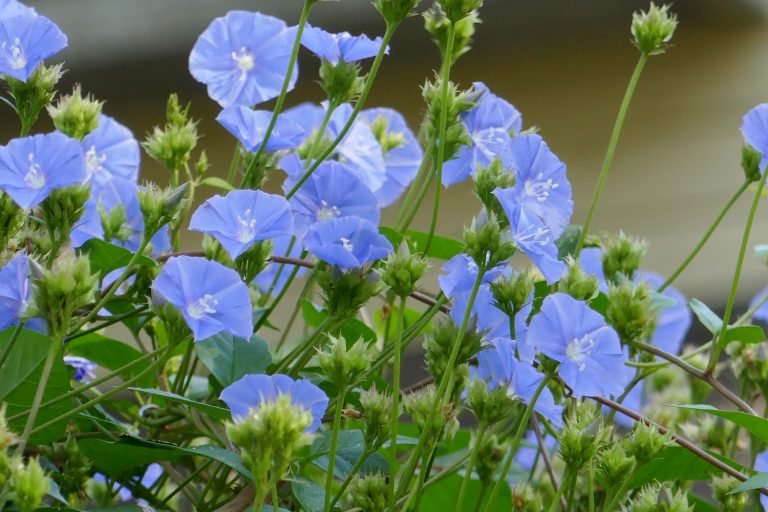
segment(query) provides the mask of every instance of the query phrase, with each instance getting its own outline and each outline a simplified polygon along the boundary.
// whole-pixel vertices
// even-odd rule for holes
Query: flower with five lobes
[[[207,86],[209,96],[223,107],[234,105],[252,106],[277,97],[281,90],[288,68],[296,33],[296,27],[288,28],[281,19],[257,13],[242,11],[231,11],[223,17],[215,19],[197,40],[189,56],[189,69],[194,78]],[[289,89],[293,88],[298,75],[297,65],[291,71]]]
[[[0,189],[8,193],[15,202],[23,208],[32,208],[40,204],[53,190],[83,183],[87,177],[84,159],[79,142],[58,132],[54,132],[21,138],[13,139],[5,146],[0,148]]]
[[[558,292],[547,297],[544,301],[540,312],[531,321],[526,337],[526,342],[539,352],[560,363],[558,373],[567,386],[573,391],[573,397],[621,395],[631,376],[631,372],[625,365],[627,358],[621,347],[618,335],[605,321],[601,315],[589,307],[586,302],[578,301],[566,294]]]
[[[304,29],[301,44],[321,58],[335,65],[340,61],[349,63],[374,57],[378,52],[382,42],[382,38],[378,37],[373,40],[364,35],[354,36],[347,32],[331,33],[319,28],[308,25]],[[388,54],[389,47],[386,51]]]
[[[216,119],[220,124],[239,140],[247,151],[254,152],[259,150],[272,116],[272,112],[264,110],[256,110],[240,105],[233,105],[222,110]],[[279,115],[264,151],[271,152],[297,148],[305,138],[306,134],[304,129],[301,125],[284,115]]]
[[[257,413],[260,406],[265,403],[273,402],[281,395],[288,395],[293,405],[311,414],[313,420],[306,430],[309,434],[318,431],[329,403],[327,395],[319,388],[308,380],[302,379],[294,380],[289,376],[281,374],[268,375],[260,374],[250,374],[226,387],[220,395],[221,400],[225,402],[231,411],[233,420],[237,423],[250,414]]]
[[[292,229],[293,219],[289,203],[282,196],[271,194],[256,190],[234,190],[223,196],[217,195],[207,200],[193,214],[190,223],[190,229],[208,234],[217,239],[232,258],[236,258],[251,247],[255,242],[290,234]]]
[[[759,166],[761,173],[765,171],[768,164],[768,103],[763,103],[751,109],[743,118],[743,123],[741,127],[741,131],[745,141],[757,151],[761,156],[761,160]]]
[[[95,378],[94,370],[98,367],[96,364],[89,360],[81,357],[68,355],[63,358],[65,364],[74,370],[73,380],[83,383],[88,383],[91,379]]]
[[[0,330],[16,324],[24,313],[27,307],[30,296],[29,265],[28,257],[22,253],[18,253],[0,269]]]
[[[350,269],[360,267],[367,263],[384,258],[392,252],[393,248],[387,238],[380,234],[374,224],[358,217],[344,217],[317,223],[311,227],[304,242],[305,248],[320,259],[332,265],[336,265],[342,269]]]
[[[555,237],[551,228],[545,225],[539,217],[522,206],[513,202],[500,201],[509,221],[513,239],[516,246],[528,256],[542,273],[548,284],[552,284],[560,279],[566,269],[566,265],[558,259],[558,250],[555,244]],[[498,197],[502,189],[498,189],[493,193]]]
[[[81,144],[85,157],[86,170],[92,187],[98,187],[115,178],[135,183],[138,179],[140,160],[140,151],[139,144],[129,129],[110,117],[102,114],[98,118],[98,127],[84,137]]]
[[[0,75],[8,75],[25,83],[43,60],[56,54],[68,45],[67,37],[56,24],[46,17],[38,15],[34,10],[18,2],[8,1],[0,3]]]
[[[241,280],[237,272],[217,262],[198,257],[179,256],[169,258],[152,284],[153,300],[158,303],[169,303],[179,310],[193,334],[195,341],[200,341],[221,332],[228,333],[241,338],[249,339],[253,332],[252,305],[248,288]]]

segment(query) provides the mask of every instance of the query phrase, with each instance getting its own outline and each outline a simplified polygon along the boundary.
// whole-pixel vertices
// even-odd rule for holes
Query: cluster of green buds
[[[375,353],[375,347],[361,338],[350,344],[342,337],[336,337],[328,335],[329,341],[324,349],[318,353],[318,362],[326,377],[341,390],[354,382],[369,369]]]
[[[351,102],[357,99],[362,92],[365,82],[365,77],[361,72],[361,67],[357,62],[348,63],[342,60],[335,64],[323,60],[321,64],[319,72],[320,78],[320,84],[328,99],[329,103],[329,108],[335,108],[345,103]]]
[[[741,166],[746,180],[753,183],[759,181],[761,176],[761,170],[760,165],[762,158],[762,154],[749,145],[744,145],[742,149],[741,158]]]
[[[355,269],[344,272],[335,266],[331,267],[326,266],[318,271],[317,278],[318,284],[323,291],[325,307],[332,318],[351,318],[355,316],[360,308],[381,291],[383,286],[378,277],[367,269]]]
[[[711,479],[712,495],[716,503],[719,503],[721,512],[741,512],[745,511],[750,503],[749,494],[745,492],[733,492],[742,482],[731,476],[725,475],[720,476],[716,475]]]
[[[38,66],[26,82],[21,81],[9,76],[4,77],[11,97],[14,101],[15,106],[22,123],[22,133],[26,133],[39,117],[40,112],[52,102],[56,94],[56,87],[63,73],[63,63],[50,66],[42,65]]]
[[[51,481],[41,466],[37,458],[29,458],[26,463],[19,457],[9,455],[9,449],[18,442],[16,435],[9,429],[6,419],[4,404],[0,409],[0,486],[5,492],[3,499],[8,499],[21,512],[33,512],[39,508],[43,499],[51,487]],[[0,502],[0,508],[5,505]]]
[[[186,203],[188,191],[190,187],[189,183],[185,183],[175,188],[171,187],[161,188],[151,183],[147,183],[144,187],[139,189],[138,193],[140,209],[144,218],[145,226],[144,236],[147,241],[163,226],[176,220]]]
[[[620,231],[618,234],[606,234],[602,236],[600,244],[603,252],[603,269],[606,280],[613,282],[621,282],[624,278],[631,280],[635,278],[635,273],[639,270],[643,258],[647,251],[647,243],[640,239],[632,237]]]
[[[441,115],[445,115],[446,123],[445,139],[440,142],[443,149],[444,162],[454,157],[461,147],[469,143],[469,137],[459,115],[474,107],[480,94],[472,89],[462,91],[454,84],[449,82],[446,86],[448,91],[445,98],[446,104],[444,105],[442,90],[442,79],[438,78],[435,82],[426,82],[422,89],[422,96],[427,106],[425,133],[427,139],[437,141],[440,133]],[[446,113],[441,114],[444,108]]]
[[[492,425],[506,418],[514,417],[517,412],[518,404],[512,397],[510,397],[505,386],[498,386],[494,389],[490,389],[487,383],[481,379],[473,379],[470,383],[467,389],[467,402],[468,406],[475,416],[480,424],[488,426]]]
[[[362,413],[366,421],[366,427],[365,436],[366,446],[380,446],[386,441],[390,439],[390,431],[392,408],[392,398],[391,394],[379,392],[374,386],[369,389],[361,391],[359,399]],[[401,411],[397,411],[398,417]]]
[[[473,177],[475,188],[475,193],[487,211],[491,212],[497,216],[501,223],[505,225],[507,223],[506,216],[500,202],[493,193],[498,188],[504,189],[513,187],[515,182],[515,177],[513,173],[504,168],[500,158],[495,158],[488,167],[479,167],[476,171]]]
[[[393,27],[398,25],[407,18],[414,15],[414,10],[421,0],[374,0],[373,5],[383,18],[388,25]]]
[[[55,463],[59,471],[52,473],[52,477],[57,484],[62,495],[66,497],[72,502],[76,501],[82,489],[86,488],[92,469],[92,464],[90,460],[81,450],[75,438],[69,436],[64,442],[55,443],[49,447],[42,447],[43,454],[46,458]]]
[[[560,449],[560,455],[567,466],[568,470],[575,473],[592,461],[595,456],[606,444],[610,437],[610,430],[604,426],[592,404],[585,402],[581,402],[566,420],[563,430],[559,433],[558,438]]]
[[[450,25],[453,24],[453,37],[452,60],[451,64],[455,63],[458,58],[469,51],[475,31],[475,26],[480,23],[480,19],[476,11],[472,11],[468,14],[457,21],[454,22],[449,19],[445,11],[441,8],[438,3],[423,13],[426,31],[431,35],[433,40],[440,50],[444,60],[447,47]]]
[[[47,198],[40,205],[41,214],[50,238],[52,247],[50,249],[54,254],[69,238],[72,229],[84,214],[86,203],[90,196],[90,188],[85,185],[77,185],[53,190]]]
[[[273,244],[272,240],[264,240],[253,244],[244,252],[237,257],[234,261],[234,267],[242,278],[244,282],[249,283],[253,281],[259,273],[261,273],[267,266],[273,251]],[[224,251],[219,251],[221,257],[226,256]]]
[[[405,396],[403,400],[403,406],[406,412],[410,414],[413,422],[421,432],[426,431],[426,446],[433,446],[443,436],[451,439],[459,429],[458,411],[453,403],[442,405],[433,417],[431,413],[436,402],[440,400],[434,386],[429,386],[422,391]]]
[[[518,483],[511,489],[512,497],[512,511],[517,512],[540,512],[543,508],[543,503],[540,494],[533,489],[528,483]]]
[[[483,6],[483,0],[437,0],[437,3],[451,22],[456,23],[470,15],[475,14],[478,9]]]
[[[635,424],[630,435],[623,441],[627,454],[636,460],[639,466],[643,466],[660,454],[662,450],[668,446],[671,442],[671,436],[668,434],[662,434],[657,427],[640,422]]]
[[[687,491],[680,489],[674,491],[666,484],[651,484],[644,487],[633,496],[629,502],[622,510],[626,512],[692,512],[695,508],[688,503]]]
[[[172,172],[174,179],[173,183],[178,184],[178,172],[188,164],[192,153],[198,142],[197,121],[190,119],[189,114],[190,103],[183,107],[179,103],[177,94],[171,94],[168,99],[166,111],[166,123],[164,127],[155,126],[153,132],[149,134],[142,144],[147,154],[162,164]]]
[[[606,319],[614,328],[618,334],[621,342],[630,346],[637,342],[643,342],[651,337],[656,326],[658,313],[658,308],[654,301],[654,292],[646,282],[636,283],[624,280],[618,284],[611,284],[607,293],[609,303],[606,313]]]
[[[588,301],[596,297],[599,292],[599,282],[596,276],[585,273],[579,262],[569,255],[566,260],[567,268],[566,272],[558,283],[558,291],[569,294],[577,300]]]
[[[382,473],[371,473],[369,474],[360,474],[353,479],[348,488],[347,494],[349,503],[357,510],[368,512],[385,512],[388,507],[388,488],[387,479]]]
[[[462,338],[458,340],[459,345],[459,352],[453,367],[449,369],[450,356],[454,345],[458,338],[459,330],[452,321],[442,321],[435,325],[431,332],[426,334],[424,342],[425,358],[428,370],[438,383],[442,377],[452,371],[456,371],[460,368],[466,366],[475,355],[481,350],[483,338],[474,327],[474,321],[465,329]]]
[[[6,192],[0,192],[0,246],[8,249],[12,241],[24,224],[25,218],[24,212]]]
[[[402,244],[399,249],[391,254],[384,262],[383,266],[379,272],[381,280],[397,297],[403,299],[418,289],[418,283],[428,268],[428,262],[425,256],[417,254],[411,254],[408,248],[407,244]]]
[[[517,313],[527,304],[535,286],[533,277],[530,271],[526,270],[519,273],[515,273],[509,276],[503,276],[497,279],[490,284],[490,288],[494,299],[495,306],[511,318],[514,318]]]
[[[475,262],[481,271],[486,271],[505,262],[514,254],[516,249],[510,237],[504,230],[498,218],[494,213],[483,210],[478,216],[474,218],[470,226],[464,229],[464,240],[466,252]]]
[[[80,85],[75,85],[71,95],[61,97],[55,105],[49,105],[47,109],[55,127],[65,135],[80,140],[97,127],[104,102],[96,100],[90,95],[83,96]]]
[[[619,488],[632,473],[636,465],[635,458],[629,455],[621,443],[609,443],[607,447],[599,452],[596,458],[596,481],[606,492],[613,491]]]
[[[402,146],[407,142],[403,132],[389,130],[389,120],[386,116],[380,115],[374,118],[370,125],[371,130],[382,149],[383,154],[385,154],[392,150]]]
[[[674,33],[677,26],[677,19],[674,13],[669,13],[670,5],[665,5],[658,7],[652,1],[650,7],[647,12],[642,11],[634,13],[631,28],[634,43],[641,52],[646,55],[654,55],[664,53]]]

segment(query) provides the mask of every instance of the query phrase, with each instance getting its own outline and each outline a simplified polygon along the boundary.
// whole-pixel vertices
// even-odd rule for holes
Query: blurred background
[[[668,275],[687,254],[740,183],[741,116],[755,104],[768,101],[768,0],[678,0],[673,7],[681,22],[667,55],[652,58],[641,79],[594,225],[596,229],[622,230],[646,239],[651,247],[644,267]],[[618,107],[638,54],[628,39],[632,11],[649,6],[646,2],[605,0],[486,0],[473,50],[456,64],[454,78],[465,86],[480,80],[523,112],[525,126],[537,125],[555,153],[566,163],[575,194],[575,224],[583,221]],[[130,127],[139,139],[163,120],[166,97],[173,91],[192,104],[193,115],[201,120],[202,145],[209,152],[213,173],[224,174],[235,142],[214,120],[219,108],[187,71],[187,58],[195,40],[212,19],[232,9],[258,10],[297,23],[301,0],[37,0],[28,3],[60,25],[71,44],[61,55],[68,70],[60,90],[67,93],[75,82],[106,103],[105,112]],[[438,52],[423,29],[421,17],[414,17],[401,25],[367,105],[387,105],[404,112],[415,129],[423,110],[419,87],[438,64]],[[746,194],[677,284],[690,297],[698,297],[718,309],[725,301],[749,204]],[[309,22],[328,30],[381,35],[384,25],[368,0],[342,0],[317,3]],[[441,233],[457,236],[479,206],[467,185],[449,188],[441,215]],[[299,86],[288,98],[288,104],[323,100],[316,82],[318,61],[306,52],[301,52]],[[768,284],[768,268],[750,254],[742,277],[741,310],[752,294]],[[759,212],[751,244],[768,242],[768,211]],[[0,131],[5,141],[18,131],[9,110],[0,110]],[[158,165],[145,157],[143,176],[166,184],[166,177]]]

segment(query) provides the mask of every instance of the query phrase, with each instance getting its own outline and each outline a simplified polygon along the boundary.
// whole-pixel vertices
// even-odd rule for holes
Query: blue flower
[[[196,41],[189,58],[189,69],[194,78],[207,86],[209,96],[223,107],[234,105],[250,106],[273,99],[279,95],[287,72],[296,35],[296,27],[288,28],[282,20],[261,14],[243,11],[232,11],[214,20]],[[290,89],[294,86],[298,73],[298,66],[291,70]]]
[[[444,273],[438,277],[438,282],[442,291],[450,298],[454,297],[464,292],[470,292],[477,278],[478,266],[470,256],[462,253],[453,257],[445,263],[441,269]],[[486,284],[509,272],[509,269],[501,266],[497,266],[484,274],[480,283]]]
[[[743,118],[743,123],[741,127],[742,134],[746,142],[761,154],[760,171],[764,172],[768,163],[768,103],[764,103],[756,106],[748,112]]]
[[[531,430],[526,435],[523,443],[515,456],[515,462],[528,473],[534,469],[534,465],[536,461],[541,459],[540,448],[535,432]],[[545,431],[543,441],[544,447],[548,452],[552,452],[557,444],[556,437],[548,436]]]
[[[489,346],[478,353],[478,366],[471,369],[474,377],[482,379],[489,383],[489,388],[506,387],[508,396],[518,398],[528,405],[545,375],[538,373],[530,364],[520,362],[515,355],[515,343],[509,339],[497,338],[491,342]],[[548,419],[556,426],[562,426],[562,406],[555,404],[553,396],[549,389],[545,387],[539,396],[534,406],[535,411]]]
[[[555,238],[551,229],[547,226],[534,214],[517,204],[500,201],[510,223],[512,238],[517,246],[530,258],[539,269],[549,285],[559,280],[566,268],[565,264],[558,259],[558,250],[555,244]],[[498,197],[502,190],[498,189],[492,193]]]
[[[152,488],[164,473],[164,469],[158,463],[153,463],[148,466],[139,482],[144,489],[148,489]],[[113,482],[111,492],[117,494],[119,501],[124,502],[134,499],[134,497],[130,490],[123,486]],[[101,473],[95,473],[92,480],[106,484],[108,479]],[[136,501],[140,504],[147,504],[142,498]]]
[[[80,247],[90,239],[104,239],[104,233],[103,226],[98,204],[92,197],[85,203],[83,213],[81,217],[72,229],[70,235],[70,239],[72,246],[76,248]]]
[[[84,159],[78,142],[58,132],[27,137],[13,139],[5,146],[0,148],[0,190],[4,190],[21,208],[33,208],[46,199],[52,190],[83,183],[86,178]]]
[[[510,151],[509,146],[511,139],[510,132],[519,132],[522,128],[522,119],[521,115],[514,106],[490,92],[482,82],[475,82],[474,89],[482,94],[476,107],[462,115],[462,121],[470,138],[470,144],[461,149],[454,159],[448,161],[443,165],[442,182],[446,187],[465,180],[476,172],[479,167],[487,167],[498,157],[504,166],[508,167],[510,163]]]
[[[1,8],[8,9],[7,13],[0,14],[0,74],[9,76],[25,82],[39,65],[46,59],[56,54],[67,46],[67,37],[56,24],[46,17],[38,15],[33,12],[25,12],[24,6],[14,2],[10,3],[6,2]]]
[[[630,373],[625,366],[627,359],[621,348],[617,333],[610,327],[606,325],[604,318],[592,309],[584,302],[578,301],[564,293],[555,293],[544,300],[540,313],[536,314],[531,321],[527,335],[527,342],[538,351],[560,363],[558,372],[563,381],[572,389],[574,397],[621,395],[630,377]]]
[[[235,422],[240,421],[263,404],[275,401],[279,395],[289,395],[292,404],[306,412],[310,413],[312,417],[312,422],[305,431],[315,433],[319,428],[329,403],[329,399],[323,391],[306,379],[293,380],[290,376],[279,374],[270,375],[252,374],[244,377],[225,388],[220,396],[230,409]]]
[[[84,383],[88,383],[91,379],[95,378],[94,370],[98,367],[96,364],[89,360],[78,356],[64,356],[63,360],[66,365],[74,369],[73,379],[78,382]]]
[[[344,269],[358,268],[365,264],[385,257],[392,251],[392,247],[387,238],[380,234],[375,225],[359,217],[342,217],[314,224],[310,229],[304,241],[304,245],[307,250],[322,260],[328,263]]]
[[[129,129],[110,117],[102,114],[99,119],[97,128],[85,136],[82,141],[81,146],[85,156],[85,168],[92,187],[104,186],[107,182],[114,178],[134,183],[138,180],[140,160],[140,151],[139,144]]]
[[[375,108],[361,111],[359,119],[370,126],[383,120],[386,126],[385,137],[397,136],[402,137],[402,143],[383,152],[386,174],[384,182],[376,194],[382,207],[388,206],[394,203],[415,178],[423,158],[423,151],[417,139],[408,126],[403,116],[395,110],[387,108]]]
[[[289,203],[281,196],[254,190],[234,190],[223,196],[217,195],[209,199],[195,211],[190,222],[190,229],[206,233],[217,239],[232,258],[236,258],[251,247],[255,242],[289,234],[291,233],[293,220]]]
[[[768,451],[763,451],[756,456],[754,467],[754,471],[762,473],[768,472]],[[760,504],[764,511],[768,511],[768,497],[761,494],[760,497]]]
[[[340,61],[349,63],[374,57],[378,52],[382,42],[381,36],[373,40],[364,35],[353,36],[347,32],[335,33],[330,33],[319,28],[307,25],[302,36],[302,45],[314,53],[319,57],[335,65]]]
[[[248,288],[240,279],[237,272],[217,262],[197,257],[179,256],[170,258],[152,284],[153,299],[157,302],[168,302],[179,310],[193,333],[195,341],[202,340],[221,332],[228,333],[241,338],[249,339],[253,332],[252,307]]]
[[[290,200],[294,215],[294,234],[301,239],[313,224],[322,221],[351,216],[359,217],[375,224],[379,223],[380,213],[375,196],[358,178],[349,166],[335,161],[324,161],[305,182]],[[303,171],[303,166],[296,155],[291,155],[281,160],[281,166],[286,169],[290,169],[289,177],[282,187],[287,191],[292,188]]]
[[[258,274],[252,283],[263,293],[277,294],[286,284],[291,274],[294,270],[294,266],[285,264],[269,263],[263,271]],[[301,244],[291,236],[282,236],[273,239],[273,255],[283,256],[297,258],[301,257],[302,249]],[[306,272],[306,268],[299,267],[295,277],[299,277]]]
[[[219,123],[241,142],[244,148],[252,153],[259,150],[272,116],[272,112],[264,110],[256,110],[240,105],[233,105],[222,110],[216,119]],[[283,114],[278,116],[270,136],[265,151],[270,152],[297,148],[306,137],[306,132],[303,127],[290,118]]]
[[[100,187],[93,189],[92,200],[96,202],[100,210],[108,214],[117,208],[123,208],[125,219],[118,237],[108,241],[132,251],[139,250],[144,232],[144,222],[138,197],[138,189],[134,183],[115,178],[113,178]]]
[[[19,253],[6,263],[0,270],[0,330],[16,324],[24,313],[30,298],[29,263],[26,254]]]
[[[33,9],[16,0],[0,0],[0,20],[26,15],[31,16],[36,16],[37,12]]]
[[[753,315],[753,319],[759,320],[768,323],[768,301],[764,301],[765,297],[768,293],[768,288],[765,288],[756,294],[750,303],[750,309],[756,306],[759,302],[763,302],[755,311]]]

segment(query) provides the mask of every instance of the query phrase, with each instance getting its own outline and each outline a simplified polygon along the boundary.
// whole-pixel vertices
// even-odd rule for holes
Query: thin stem
[[[392,382],[393,398],[393,405],[390,424],[391,466],[390,474],[396,475],[398,471],[397,450],[397,441],[399,421],[400,401],[400,387],[402,344],[402,340],[404,328],[404,319],[407,302],[405,297],[401,297],[397,317],[397,333],[395,337],[394,346],[393,378]],[[395,488],[396,478],[389,478],[388,501],[391,512],[394,512],[396,503],[395,496]]]
[[[333,141],[312,164],[286,195],[286,199],[290,199],[311,176],[320,165],[324,161],[330,156],[352,127],[358,115],[362,109],[369,93],[372,88],[373,83],[390,41],[397,27],[397,24],[387,24],[380,48],[372,64],[361,93],[347,122]]]
[[[729,326],[730,319],[734,305],[744,259],[747,251],[749,239],[753,223],[759,204],[762,195],[761,193],[766,183],[766,178],[768,178],[768,172],[764,172],[759,182],[745,226],[740,247],[735,270],[732,281],[720,332],[714,344],[706,371],[707,374],[712,374],[719,359],[724,343],[726,332]]]
[[[750,181],[745,181],[733,195],[718,214],[714,221],[709,227],[701,239],[690,253],[680,265],[656,291],[660,293],[670,286],[682,272],[683,272],[704,246],[730,209],[747,189],[750,184]]]
[[[548,474],[554,491],[556,494],[559,486],[557,477],[555,473],[547,447],[546,447],[539,423],[537,418],[534,414],[531,418],[531,422],[536,439],[540,450],[541,456]],[[564,499],[561,499],[561,504],[562,508],[566,508],[567,504]]]
[[[61,339],[54,339],[51,344],[33,400],[29,414],[22,434],[17,445],[15,453],[18,457],[22,455],[30,437],[35,431],[40,429],[33,430],[34,424],[38,414],[44,393],[54,365],[61,347]],[[56,420],[51,424],[56,424]]]
[[[395,225],[401,232],[401,227],[417,193],[420,188],[416,185],[423,184],[428,177],[427,173],[430,165],[430,156],[435,139],[434,134],[427,142],[421,163],[414,180],[408,188],[408,191],[401,205],[396,220]],[[417,209],[420,202],[416,202],[413,207]],[[406,224],[410,224],[409,220]]]
[[[333,507],[343,495],[344,492],[369,456],[376,451],[368,448],[362,452],[349,473],[331,500],[330,506]]]
[[[557,489],[556,493],[551,502],[550,507],[546,510],[549,512],[555,512],[555,511],[560,503],[561,499],[563,499],[563,495],[566,488],[570,487],[571,478],[572,480],[576,476],[572,476],[570,472],[567,468],[563,480],[563,484]]]
[[[478,427],[476,441],[471,451],[470,458],[467,464],[465,474],[462,482],[457,500],[456,510],[462,511],[468,487],[470,481],[480,448],[481,448],[484,435],[487,427],[485,422],[481,422]]]
[[[336,405],[334,413],[333,428],[331,434],[331,444],[329,452],[329,458],[325,486],[324,511],[329,512],[331,509],[331,494],[334,477],[334,471],[336,454],[338,443],[338,438],[341,426],[342,411],[344,406],[345,390],[344,385],[340,390],[339,395],[336,401]]]
[[[594,497],[595,489],[594,462],[595,461],[590,461],[588,471],[588,508],[589,512],[595,512],[595,495]]]
[[[613,495],[611,499],[604,508],[605,511],[613,510],[622,503],[622,498],[624,498],[628,489],[632,482],[632,477],[634,476],[635,470],[633,470],[626,478],[622,483],[618,489]]]
[[[24,322],[19,322],[21,323],[17,324],[8,342],[0,355],[0,369],[2,369],[20,336],[21,333],[24,327]]]
[[[324,135],[333,113],[338,106],[334,103],[329,102],[327,108],[317,132],[316,136],[311,145],[307,153],[306,158],[307,163],[312,164],[312,158],[319,148],[323,140]]]
[[[595,190],[581,232],[575,251],[575,256],[578,256],[582,248],[598,203],[605,185],[615,152],[631,101],[640,77],[649,55],[645,53],[641,53],[630,80],[616,118]]]
[[[331,317],[326,317],[315,331],[302,342],[292,351],[284,357],[276,367],[273,373],[280,373],[284,371],[299,357],[312,347],[317,338],[325,331],[329,329],[336,321]]]
[[[160,502],[165,505],[175,496],[185,488],[189,484],[212,463],[214,462],[214,459],[209,459],[202,464],[192,472],[170,493]]]
[[[278,488],[279,480],[276,475],[272,479],[271,491],[271,495],[273,508],[273,512],[279,512],[279,499]]]

